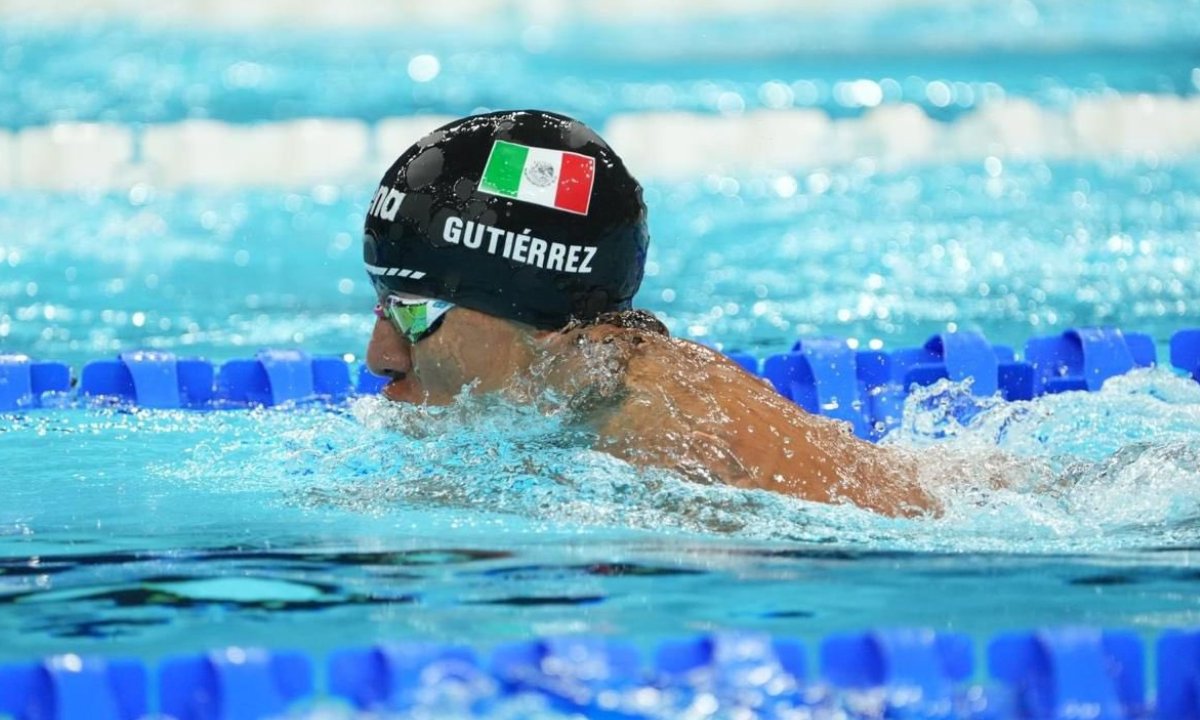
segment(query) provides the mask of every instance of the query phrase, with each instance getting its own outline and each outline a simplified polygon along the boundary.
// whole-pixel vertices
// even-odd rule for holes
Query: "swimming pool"
[[[618,21],[591,6],[585,18],[509,15],[468,30],[427,17],[425,29],[196,27],[169,16],[134,22],[113,9],[74,27],[52,17],[1,24],[5,91],[20,99],[0,109],[0,150],[12,151],[0,175],[0,349],[73,365],[142,347],[223,361],[279,346],[360,359],[374,317],[358,251],[362,214],[389,151],[445,116],[494,106],[540,105],[577,114],[602,129],[646,181],[653,245],[639,304],[662,315],[673,333],[767,357],[802,337],[851,337],[862,347],[908,348],[948,329],[972,329],[1009,346],[1076,326],[1111,325],[1165,339],[1200,320],[1200,4],[1111,2],[1098,14],[1053,1],[1006,6],[863,3],[852,12],[782,12],[765,2],[756,14],[669,22],[649,14]],[[593,634],[625,637],[647,647],[664,638],[719,629],[759,630],[813,641],[832,632],[882,626],[932,627],[982,637],[1001,629],[1067,624],[1132,628],[1146,637],[1200,620],[1194,549],[1200,541],[1200,385],[1161,366],[1112,380],[1103,390],[991,405],[965,428],[943,422],[940,408],[967,393],[959,383],[939,384],[885,441],[926,451],[931,477],[948,474],[943,518],[903,521],[636,471],[585,448],[552,418],[469,400],[447,410],[391,407],[372,397],[342,405],[207,413],[79,406],[1,415],[0,662],[68,652],[157,658],[229,645],[290,646],[316,654],[386,638],[490,644],[534,635]],[[204,154],[239,148],[214,170]],[[989,488],[998,469],[1013,487]]]

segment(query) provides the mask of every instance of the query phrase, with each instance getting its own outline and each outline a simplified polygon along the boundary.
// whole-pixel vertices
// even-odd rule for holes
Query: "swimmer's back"
[[[613,386],[599,389],[609,400],[592,418],[600,438],[599,448],[639,465],[670,468],[700,482],[722,482],[744,488],[766,489],[818,502],[849,502],[887,514],[910,514],[931,508],[931,500],[917,487],[915,466],[909,457],[855,438],[847,425],[809,414],[722,354],[698,344],[650,331],[599,325],[572,332],[576,347],[586,344],[585,361],[614,381]]]

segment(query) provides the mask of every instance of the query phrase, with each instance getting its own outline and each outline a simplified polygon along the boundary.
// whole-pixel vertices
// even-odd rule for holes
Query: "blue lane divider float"
[[[222,365],[217,376],[216,396],[223,401],[236,405],[257,405],[274,406],[291,399],[311,397],[313,393],[311,372],[304,373],[307,358],[302,352],[272,351],[261,351],[255,358],[231,360]]]
[[[805,680],[809,675],[804,649],[798,641],[787,638],[775,638],[765,635],[738,633],[718,633],[710,635],[680,640],[665,641],[658,646],[654,659],[656,673],[669,680],[678,680],[702,670],[721,675],[733,675],[740,671],[760,668],[765,663],[776,664],[780,671],[798,680]]]
[[[1200,382],[1200,328],[1196,329],[1182,330],[1173,335],[1170,341],[1170,360],[1173,366],[1189,374],[1195,381]]]
[[[892,380],[906,387],[916,384],[927,385],[932,380],[945,378],[957,382],[972,379],[971,391],[974,395],[984,397],[1000,394],[1007,401],[1026,400],[1034,398],[1034,367],[1029,363],[1015,359],[1013,348],[992,344],[980,333],[972,331],[959,331],[952,333],[943,333],[933,336],[919,349],[897,351],[891,354]]]
[[[314,357],[298,350],[262,350],[252,359],[229,361],[216,370],[210,361],[202,359],[180,359],[169,353],[149,351],[123,353],[116,359],[89,362],[84,366],[80,381],[80,394],[85,397],[106,398],[147,408],[177,408],[200,409],[282,405],[317,400],[338,402],[352,395],[349,364],[337,357]]]
[[[1142,333],[1125,333],[1115,328],[1079,328],[1067,330],[1059,336],[1032,338],[1025,343],[1025,358],[1034,368],[1035,393],[1039,395],[1074,390],[1097,391],[1108,378],[1126,373],[1137,367],[1150,367],[1156,363],[1156,352],[1153,339]]]
[[[355,388],[355,392],[361,395],[373,395],[379,393],[389,381],[388,378],[371,373],[364,362],[359,367]]]
[[[1024,360],[1018,359],[1012,348],[990,344],[981,334],[969,331],[939,334],[930,338],[922,347],[883,351],[856,351],[852,359],[843,340],[800,341],[791,353],[767,357],[761,372],[780,392],[812,412],[849,421],[859,436],[875,439],[898,424],[906,397],[913,386],[926,386],[943,379],[961,381],[972,378],[972,393],[978,396],[998,395],[1008,401],[1028,400],[1049,393],[1098,390],[1107,379],[1137,368],[1152,367],[1158,362],[1155,345],[1151,336],[1112,328],[1073,328],[1057,336],[1030,339],[1026,344]],[[1175,332],[1171,340],[1171,363],[1200,382],[1200,328]],[[852,396],[852,378],[857,381],[858,396]],[[746,366],[739,353],[734,359]]]
[[[606,698],[630,694],[641,686],[644,680],[640,654],[631,642],[619,639],[588,637],[563,637],[504,644],[494,651],[490,665],[492,675],[499,680],[502,691],[509,694],[534,693],[545,697],[551,707],[565,714],[581,714],[587,717],[620,720],[638,718],[639,714],[618,702],[606,702]]]
[[[1030,338],[1025,344],[1023,360],[1009,347],[991,344],[978,332],[962,331],[933,335],[921,347],[890,350],[855,350],[844,339],[808,338],[797,341],[790,352],[769,356],[761,363],[751,354],[731,351],[728,356],[749,372],[762,375],[782,394],[810,412],[846,421],[859,437],[875,440],[899,425],[905,402],[913,387],[930,385],[940,380],[970,381],[974,397],[997,396],[1008,401],[1028,400],[1049,393],[1098,390],[1107,379],[1135,369],[1157,364],[1156,345],[1148,335],[1111,328],[1074,328],[1055,336]],[[181,359],[167,353],[148,351],[124,353],[114,359],[89,362],[83,368],[77,393],[82,397],[108,399],[149,408],[222,409],[342,401],[355,394],[377,394],[388,381],[359,365],[352,379],[351,366],[340,357],[311,356],[300,350],[262,350],[252,358],[231,360],[218,367],[204,359]],[[0,355],[0,413],[63,404],[71,388],[70,369],[61,363],[35,362],[22,355]],[[1200,328],[1177,331],[1170,340],[1171,364],[1200,382]],[[967,420],[974,409],[964,404],[960,420]]]
[[[820,338],[797,342],[790,353],[770,356],[763,362],[763,377],[770,381],[779,393],[814,414],[820,414],[849,422],[858,436],[867,438],[871,433],[871,421],[863,406],[855,353],[844,340],[833,338]]]
[[[988,664],[991,675],[1009,688],[1013,694],[1019,718],[1093,718],[1097,720],[1122,720],[1146,717],[1142,642],[1133,632],[1078,628],[1069,628],[1028,633],[1003,634],[993,639],[988,647]]]
[[[804,648],[799,641],[754,633],[722,632],[711,635],[677,641],[665,641],[655,651],[651,684],[665,697],[673,697],[675,713],[659,712],[659,716],[685,715],[685,709],[713,700],[722,708],[741,708],[748,717],[792,717],[796,708],[814,709],[830,703],[830,694],[809,681]]]
[[[474,651],[466,646],[446,646],[424,643],[381,644],[371,648],[354,648],[335,651],[330,657],[327,665],[328,691],[332,697],[341,699],[358,711],[379,713],[400,712],[419,704],[424,679],[435,676],[444,685],[455,684],[465,686],[491,684],[491,678],[482,667]]]
[[[320,398],[335,402],[346,399],[351,393],[350,367],[344,360],[334,357],[314,357],[297,350],[261,350],[253,359],[230,361],[221,366],[217,381],[217,399],[234,406],[275,406],[290,402],[304,402]]]
[[[70,389],[70,368],[64,364],[53,362],[34,362],[28,356],[16,354],[0,354],[0,411],[18,410],[41,407],[45,395],[49,393],[67,393]]]
[[[755,356],[749,353],[741,351],[732,351],[725,353],[728,357],[748,372],[754,375],[764,375],[761,371],[759,359]]]
[[[790,353],[770,356],[763,363],[762,374],[782,394],[811,412],[847,421],[859,437],[875,439],[898,424],[909,389],[914,385],[923,386],[945,379],[956,381],[972,380],[972,394],[985,397],[999,393],[1006,401],[1027,400],[1034,397],[1034,368],[1028,363],[1016,360],[1012,348],[991,345],[982,334],[969,331],[934,335],[920,348],[899,349],[888,353],[880,351],[854,351],[844,340],[823,338],[802,340],[796,343]],[[733,358],[745,367],[749,364],[739,354]]]
[[[0,716],[17,720],[132,720],[149,716],[187,720],[254,720],[327,706],[380,715],[451,710],[456,717],[489,717],[510,697],[539,698],[539,707],[575,717],[629,720],[680,716],[731,717],[963,718],[978,720],[1188,720],[1200,717],[1200,630],[1166,630],[1156,641],[1155,695],[1147,696],[1143,640],[1130,631],[1087,628],[1058,628],[997,634],[986,643],[986,678],[973,667],[974,646],[967,636],[916,629],[888,629],[828,636],[819,644],[820,677],[809,677],[804,646],[799,641],[762,634],[726,632],[658,643],[649,663],[628,640],[596,637],[557,637],[499,645],[485,662],[468,646],[402,642],[334,651],[325,662],[299,652],[236,648],[166,659],[156,668],[136,660],[63,655],[37,662],[0,664]]]
[[[137,660],[110,660],[64,655],[33,664],[0,666],[0,717],[46,720],[85,718],[89,720],[140,720],[146,716],[148,707],[147,683],[148,669]]]
[[[199,657],[182,657],[165,660],[159,672],[159,696],[163,715],[182,720],[251,720],[282,716],[293,705],[312,696],[314,692],[313,662],[304,654],[296,652],[269,652],[259,649],[230,648],[226,650],[211,652]]]
[[[929,379],[948,379],[960,382],[969,378],[973,380],[972,390],[975,395],[990,396],[998,391],[1000,356],[981,333],[969,331],[943,333],[932,337],[920,348],[898,350],[890,354],[891,380],[907,387],[913,383],[928,384]],[[1010,350],[1002,356],[1007,360],[1012,361],[1012,354]]]
[[[1200,718],[1200,631],[1193,630],[1189,632],[1177,631],[1167,631],[1158,639],[1156,653],[1158,665],[1156,689],[1158,718]]]
[[[821,673],[834,687],[861,692],[880,687],[885,691],[880,700],[886,717],[963,717],[968,702],[963,689],[973,673],[972,645],[966,635],[907,629],[887,629],[867,633],[834,635],[825,639],[820,646]]]
[[[84,366],[80,380],[80,394],[96,398],[111,398],[143,407],[160,409],[177,408],[203,408],[213,400],[213,365],[205,359],[178,359],[170,353],[151,351],[124,352],[117,359],[93,361]]]

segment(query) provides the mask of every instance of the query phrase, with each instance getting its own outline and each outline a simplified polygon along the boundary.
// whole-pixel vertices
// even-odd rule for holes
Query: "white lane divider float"
[[[881,105],[856,118],[834,120],[817,109],[755,110],[732,115],[674,112],[631,113],[614,116],[601,131],[638,177],[645,180],[695,177],[710,173],[784,172],[840,165],[868,157],[886,170],[921,164],[1024,158],[1037,159],[1176,158],[1200,153],[1200,99],[1163,94],[1083,98],[1065,110],[1046,108],[1024,99],[995,100],[949,123],[931,119],[920,107],[909,104]],[[142,183],[165,188],[199,185],[303,187],[326,183],[355,182],[379,176],[398,154],[426,133],[452,119],[447,116],[423,115],[388,119],[372,124],[353,119],[312,118],[247,124],[194,120],[143,126],[97,123],[61,123],[0,133],[0,188],[59,190],[118,190]]]

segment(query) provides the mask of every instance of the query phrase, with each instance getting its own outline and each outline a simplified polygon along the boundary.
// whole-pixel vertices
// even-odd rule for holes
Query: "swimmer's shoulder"
[[[762,379],[750,373],[719,351],[693,341],[671,337],[663,324],[647,312],[631,311],[637,315],[622,314],[621,321],[590,325],[571,331],[574,345],[587,349],[583,354],[595,360],[602,359],[604,372],[610,381],[617,381],[627,391],[648,390],[678,390],[699,385],[749,387],[755,389],[771,389]]]

